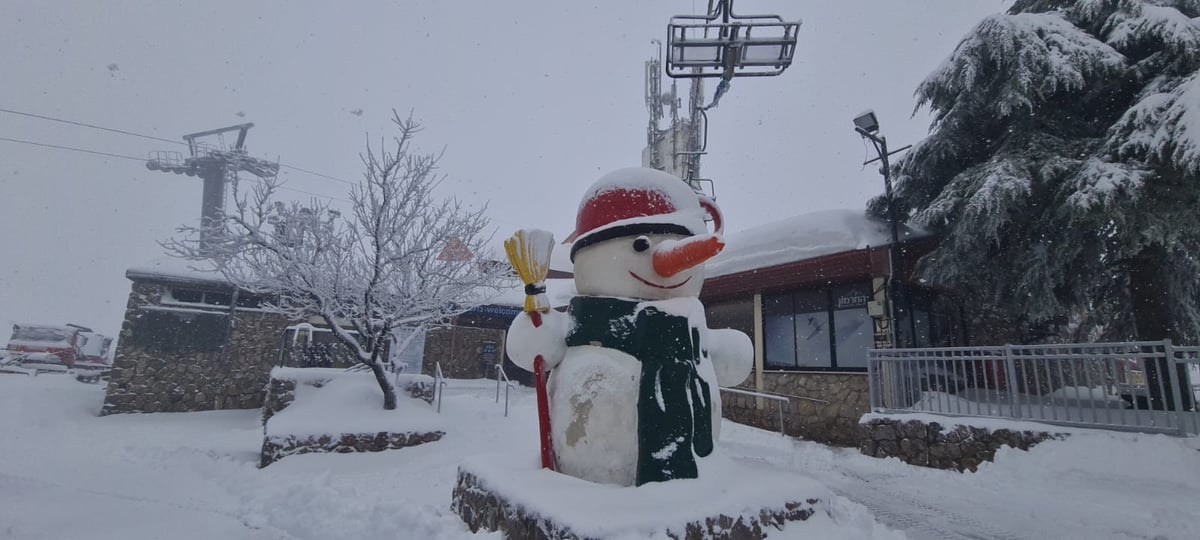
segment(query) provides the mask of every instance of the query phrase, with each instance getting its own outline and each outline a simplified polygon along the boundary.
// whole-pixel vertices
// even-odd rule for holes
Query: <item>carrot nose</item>
[[[652,264],[656,273],[663,277],[670,277],[685,271],[702,263],[719,253],[725,245],[722,239],[714,234],[706,237],[689,239],[677,242],[665,242],[657,247],[652,257]]]

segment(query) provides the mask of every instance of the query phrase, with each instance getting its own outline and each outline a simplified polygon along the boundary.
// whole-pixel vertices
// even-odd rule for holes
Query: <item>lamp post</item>
[[[890,175],[890,156],[908,149],[911,145],[889,152],[886,137],[879,135],[879,124],[873,111],[868,110],[854,118],[855,131],[866,140],[870,140],[879,157],[864,162],[864,166],[877,161],[881,163],[880,172],[884,179],[885,189],[891,233],[891,242],[889,250],[889,271],[885,294],[887,300],[891,347],[895,348],[901,345],[913,345],[899,343],[897,336],[898,331],[896,306],[901,304],[903,296],[901,281],[897,275],[897,269],[902,263],[902,251],[899,244],[898,219]],[[910,329],[910,342],[914,332]]]

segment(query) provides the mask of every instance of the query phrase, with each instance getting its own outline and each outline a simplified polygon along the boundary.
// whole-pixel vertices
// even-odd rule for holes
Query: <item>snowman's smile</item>
[[[660,285],[647,280],[638,275],[632,271],[628,271],[630,275],[642,283],[656,288],[665,289],[674,289],[682,286],[689,282],[691,278],[691,276],[677,284],[671,285]]]

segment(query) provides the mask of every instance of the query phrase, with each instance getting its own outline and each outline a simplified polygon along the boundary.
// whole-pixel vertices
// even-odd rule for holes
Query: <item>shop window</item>
[[[763,341],[764,351],[764,363],[766,367],[787,368],[796,367],[795,344],[795,329],[793,299],[791,294],[764,296],[762,301],[764,337]]]
[[[928,291],[916,289],[906,289],[905,294],[909,309],[901,309],[897,315],[897,336],[899,346],[920,348],[953,346],[963,343],[959,330],[954,324],[954,318],[947,313],[955,306],[948,300],[938,298]]]
[[[215,312],[207,313],[191,311],[167,311],[147,310],[138,314],[133,322],[131,340],[137,347],[153,351],[175,353],[214,352],[221,349],[228,343],[230,334],[229,320],[225,314]]]
[[[217,306],[229,306],[232,302],[232,294],[223,292],[204,292],[204,303],[207,304]]]
[[[867,284],[795,291],[789,293],[765,296],[763,306],[765,362],[767,367],[779,369],[860,370],[866,368],[866,350],[873,345],[873,322],[865,309],[871,292]]]
[[[228,307],[234,303],[234,295],[230,292],[183,288],[169,288],[162,301],[167,304],[188,304],[209,307]],[[243,292],[237,294],[236,307],[243,309],[261,309],[262,300],[261,296]]]
[[[796,365],[800,367],[832,367],[832,354],[830,346],[831,334],[831,325],[828,294],[825,290],[806,290],[793,293],[795,311],[795,345]]]
[[[246,293],[239,293],[236,300],[236,307],[247,309],[258,309],[262,307],[262,299],[260,296]]]
[[[203,303],[204,292],[199,290],[174,288],[169,291],[170,298],[164,300],[175,302],[199,304]]]

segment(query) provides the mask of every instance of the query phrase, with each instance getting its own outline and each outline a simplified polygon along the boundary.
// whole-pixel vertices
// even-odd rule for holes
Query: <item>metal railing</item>
[[[1010,418],[1064,425],[1165,433],[1180,435],[1200,433],[1200,412],[1196,404],[1200,386],[1200,346],[1174,346],[1169,340],[1140,342],[905,349],[877,349],[868,351],[868,368],[872,411],[881,412],[926,412],[949,415]]]
[[[497,387],[496,388],[496,402],[499,403],[501,382],[503,381],[505,402],[504,416],[507,417],[509,412],[509,393],[514,384],[508,377],[502,365],[498,363],[495,366]]]
[[[779,396],[729,387],[719,387],[721,391],[743,395],[753,396],[759,398],[769,399],[778,402],[779,424],[779,430],[781,435],[786,435],[785,430],[784,411],[785,405],[790,413],[790,400],[786,397]]]
[[[436,399],[437,403],[436,410],[439,414],[441,410],[442,398],[444,393],[444,389],[446,385],[446,379],[443,374],[440,362],[435,362],[435,373],[434,390],[436,394]]]

